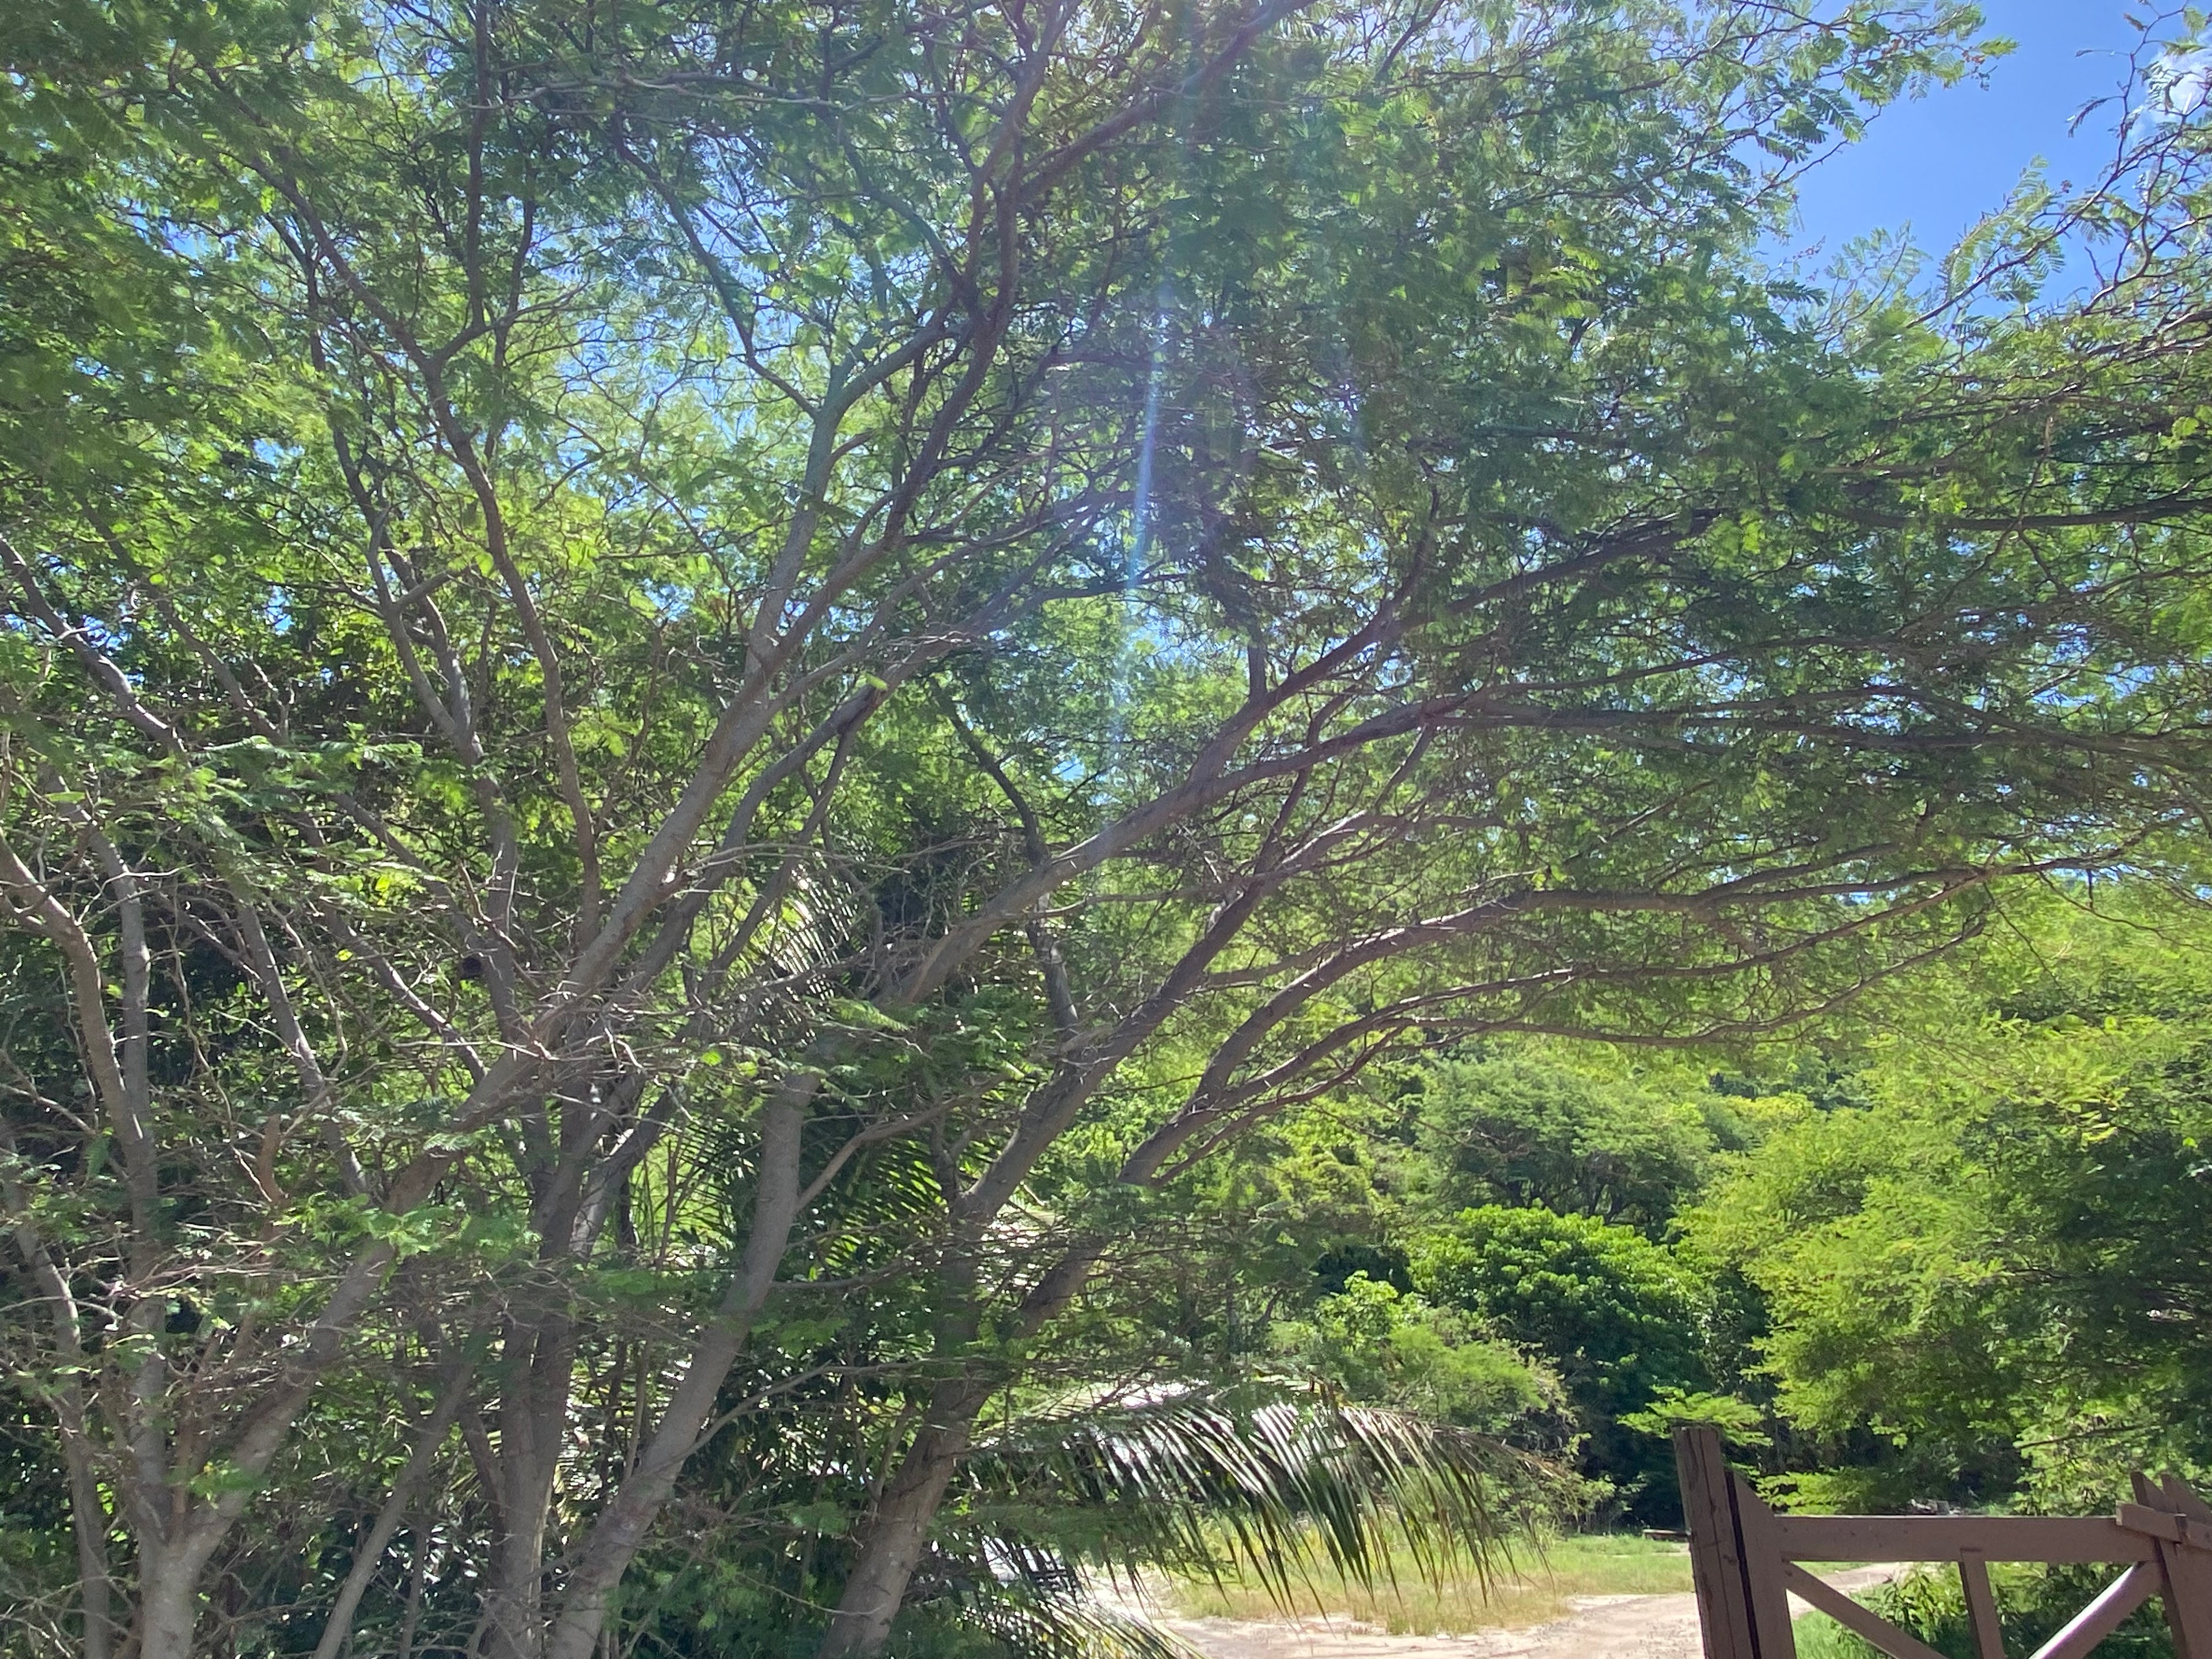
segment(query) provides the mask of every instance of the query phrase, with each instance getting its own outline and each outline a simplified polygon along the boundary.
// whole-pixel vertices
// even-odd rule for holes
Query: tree
[[[1535,1058],[1501,1057],[1445,1062],[1425,1080],[1420,1126],[1427,1146],[1442,1168],[1446,1195],[1463,1207],[1490,1202],[1533,1205],[1657,1231],[1700,1185],[1715,1150],[1714,1128],[1694,1102],[1660,1100],[1632,1079],[1600,1078]]]
[[[1861,8],[1825,24],[1764,6],[1352,10],[491,3],[359,9],[43,6],[5,27],[10,269],[39,273],[6,328],[0,890],[9,905],[8,1352],[51,1413],[77,1556],[82,1650],[161,1659],[311,1616],[325,1659],[368,1617],[508,1657],[582,1659],[702,1441],[763,1421],[825,1373],[889,1375],[825,1653],[881,1647],[977,1427],[1153,1201],[1212,1151],[1406,1048],[1506,1030],[1683,1041],[1778,1028],[1973,931],[2002,883],[2160,860],[2199,799],[2203,450],[2198,273],[2152,235],[2133,279],[2080,317],[1932,325],[1891,303],[1825,316],[1765,282],[1748,256],[1770,190],[1746,146],[1798,157],[1866,104],[1965,64],[1966,13]]]
[[[1669,1250],[1626,1227],[1535,1207],[1468,1209],[1427,1246],[1417,1270],[1418,1281],[1431,1298],[1474,1315],[1496,1333],[1533,1351],[1557,1370],[1591,1440],[1584,1461],[1596,1471],[1617,1476],[1638,1512],[1662,1514],[1680,1509],[1668,1475],[1672,1457],[1663,1441],[1622,1426],[1621,1419],[1649,1409],[1662,1395],[1698,1390],[1709,1381],[1702,1352],[1705,1287]]]
[[[1401,1293],[1391,1285],[1356,1274],[1341,1291],[1322,1298],[1307,1320],[1285,1322],[1276,1341],[1301,1362],[1301,1370],[1339,1384],[1352,1397],[1412,1409],[1423,1419],[1509,1435],[1551,1404],[1556,1384],[1510,1347],[1482,1334],[1453,1309],[1432,1307],[1419,1296]]]
[[[2077,915],[2063,906],[2021,907],[2013,947],[1990,949],[1924,994],[1920,1024],[1902,1030],[1867,1072],[1868,1105],[1808,1117],[1747,1156],[1696,1218],[1696,1236],[1747,1273],[1765,1295],[1773,1328],[1759,1345],[1784,1413],[1826,1448],[1858,1452],[1796,1479],[1807,1499],[1889,1504],[1932,1494],[1985,1500],[2025,1495],[2059,1507],[2098,1501],[2134,1467],[2204,1468],[2211,1453],[2198,1310],[2209,1238],[2203,1161],[2204,986],[2197,962],[2202,921],[2185,908],[2124,894]]]

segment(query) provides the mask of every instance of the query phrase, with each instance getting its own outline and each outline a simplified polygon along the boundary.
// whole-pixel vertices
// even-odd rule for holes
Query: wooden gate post
[[[2136,1505],[2121,1510],[2124,1522],[2135,1522],[2153,1533],[2164,1578],[2165,1607],[2177,1659],[2212,1659],[2212,1552],[2203,1547],[2212,1540],[2191,1525],[2212,1530],[2212,1509],[2178,1476],[2169,1473],[2154,1483],[2139,1471],[2131,1476]]]
[[[1783,1559],[1772,1510],[1728,1464],[1720,1436],[1708,1425],[1677,1426],[1673,1435],[1706,1659],[1796,1659]]]

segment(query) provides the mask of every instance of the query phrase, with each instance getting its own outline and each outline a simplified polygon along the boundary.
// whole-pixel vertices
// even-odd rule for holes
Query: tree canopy
[[[1370,1150],[1312,1137],[1445,1048],[1547,1036],[1683,1049],[1780,1034],[1985,931],[2018,886],[2192,882],[2206,777],[2207,307],[2193,119],[2152,122],[2091,191],[2022,205],[1923,290],[1802,288],[1759,255],[1796,167],[1883,101],[1977,64],[1976,18],[1952,3],[1316,6],[846,3],[51,0],[0,21],[0,900],[5,900],[0,1334],[43,1510],[11,1572],[24,1644],[99,1658],[462,1648],[505,1659],[581,1659],[620,1630],[696,1651],[745,1595],[750,1641],[871,1656],[909,1621],[993,1597],[994,1513],[1121,1501],[1048,1425],[1127,1407],[1115,1442],[1182,1447],[1194,1492],[1292,1405],[1237,1393],[1257,1316],[1191,1266],[1349,1240]],[[1486,1502],[1470,1431],[1553,1409],[1557,1313],[1437,1278],[1381,1310],[1309,1310],[1308,1370],[1362,1398],[1299,1419],[1469,1528]],[[1511,1152],[1468,1174],[1587,1216],[1466,1222],[1471,1249],[1580,1241],[1643,1294],[1664,1231],[1708,1148],[1683,1139],[1585,1193]],[[1352,1560],[1365,1510],[1285,1455],[1242,1487],[1255,1515],[1334,1514]],[[2100,239],[2111,278],[2077,303],[2035,300],[2055,226]],[[1253,1147],[1304,1162],[1291,1217],[1249,1171]],[[1784,1308],[1790,1271],[1747,1234],[1740,1271]],[[2070,1166],[2021,1164],[2018,1206]],[[686,1547],[727,1547],[720,1589]]]

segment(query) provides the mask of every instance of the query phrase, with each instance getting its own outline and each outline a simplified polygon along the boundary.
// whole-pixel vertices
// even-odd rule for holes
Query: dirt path
[[[1154,1610],[1151,1617],[1211,1659],[1698,1659],[1701,1650],[1694,1595],[1683,1594],[1571,1597],[1570,1616],[1527,1629],[1486,1631],[1457,1636],[1397,1636],[1353,1623],[1316,1618],[1282,1622],[1171,1618]],[[1849,1592],[1879,1583],[1899,1570],[1891,1564],[1825,1572],[1827,1581]],[[1809,1612],[1808,1605],[1792,1596],[1793,1617]]]

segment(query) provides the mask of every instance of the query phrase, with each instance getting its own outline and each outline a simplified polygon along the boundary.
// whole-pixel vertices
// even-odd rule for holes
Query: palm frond
[[[963,1610],[963,1621],[996,1638],[1020,1659],[1204,1659],[1199,1650],[1174,1633],[1140,1617],[1133,1617],[1079,1597],[1051,1595],[1027,1598],[1000,1595],[981,1597]]]
[[[1067,1570],[1063,1547],[1039,1541],[1033,1519],[1042,1511],[1075,1510],[1088,1522],[1079,1552],[1117,1576],[1152,1569],[1219,1576],[1224,1567],[1255,1577],[1282,1605],[1320,1565],[1369,1589],[1395,1576],[1389,1540],[1402,1537],[1418,1571],[1432,1584],[1468,1565],[1486,1583],[1508,1540],[1512,1499],[1543,1472],[1532,1460],[1487,1437],[1398,1412],[1307,1394],[1279,1396],[1252,1406],[1189,1393],[1133,1407],[1046,1416],[1018,1425],[971,1462],[971,1519],[996,1559],[1045,1591]]]

